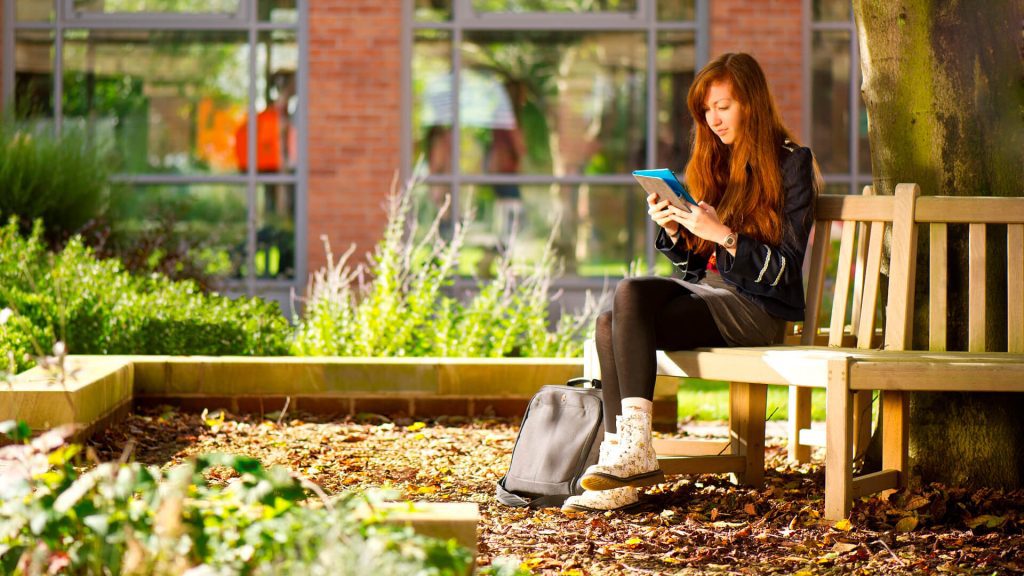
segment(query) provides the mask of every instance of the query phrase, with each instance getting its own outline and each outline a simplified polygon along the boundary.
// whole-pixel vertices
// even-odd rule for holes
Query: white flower
[[[0,325],[5,325],[8,321],[13,315],[13,311],[9,308],[5,308],[0,311]]]

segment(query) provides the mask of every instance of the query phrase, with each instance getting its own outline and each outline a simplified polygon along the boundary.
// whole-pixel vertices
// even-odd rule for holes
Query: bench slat
[[[929,287],[929,349],[941,351],[946,350],[947,334],[946,330],[947,320],[947,286],[948,280],[947,261],[948,255],[947,232],[947,225],[943,223],[933,223],[928,226],[930,230],[929,249],[929,266],[930,270]]]
[[[995,392],[1024,392],[1024,359],[1017,355],[1015,361],[989,362],[922,360],[911,362],[885,361],[854,361],[851,367],[850,390],[950,391]]]
[[[854,499],[888,489],[895,489],[899,487],[899,471],[895,470],[882,470],[882,471],[866,474],[853,479],[851,489],[851,495]]]
[[[801,343],[808,344],[813,342],[818,332],[818,319],[821,306],[825,273],[827,262],[827,251],[831,229],[831,221],[817,220],[814,227],[814,236],[810,256],[804,325]]]
[[[1008,242],[1007,246],[1008,306],[1008,351],[1012,353],[1024,353],[1024,225],[1016,224],[1010,224],[1007,230]]]
[[[698,474],[721,473],[733,473],[738,474],[744,472],[746,468],[746,460],[744,456],[723,455],[717,456],[669,457],[659,457],[658,462],[664,474]]]
[[[886,350],[904,350],[910,347],[913,315],[917,243],[917,227],[915,223],[915,212],[920,191],[916,184],[898,184],[896,188],[896,199],[891,247],[890,272],[890,282],[888,298],[885,343]]]
[[[815,211],[817,219],[833,221],[868,221],[891,222],[894,198],[890,196],[858,196],[836,195],[820,195],[817,200]]]
[[[867,253],[867,243],[868,225],[862,222],[857,224],[857,236],[859,239],[857,246],[855,265],[853,304],[851,319],[852,333],[857,335],[859,328],[862,309],[862,304],[863,292],[866,269]],[[871,187],[866,187],[865,193],[868,193],[866,189]]]
[[[840,346],[845,329],[846,306],[850,287],[850,276],[853,260],[856,226],[850,222],[844,222],[841,239],[837,273],[835,284],[829,335],[829,346]]]
[[[870,348],[876,314],[876,307],[879,285],[879,273],[881,262],[885,222],[871,222],[867,265],[860,323],[857,335],[857,348]]]
[[[985,304],[986,290],[986,225],[982,223],[971,223],[969,228],[969,301],[968,347],[970,352],[981,352],[986,350],[986,308]]]

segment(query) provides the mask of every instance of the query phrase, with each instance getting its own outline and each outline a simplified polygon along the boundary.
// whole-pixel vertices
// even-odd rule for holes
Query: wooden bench
[[[1024,392],[1024,198],[940,197],[920,197],[916,186],[898,186],[893,229],[884,352],[867,357],[850,357],[831,361],[826,404],[826,518],[839,519],[848,516],[853,498],[888,489],[906,486],[908,468],[908,392],[919,391]],[[950,222],[969,225],[969,286],[968,351],[946,351],[947,283],[950,267],[947,261],[947,227]],[[991,224],[1007,224],[1007,352],[986,351],[986,229]],[[852,477],[852,435],[856,396],[876,390],[881,390],[881,415],[883,419],[883,471],[856,478]],[[918,226],[928,226],[929,248],[929,303],[928,350],[912,351]]]
[[[695,440],[655,440],[655,446],[663,470],[668,474],[731,473],[735,482],[760,485],[764,475],[764,446],[767,385],[790,385],[790,455],[795,459],[807,460],[810,451],[802,441],[814,440],[807,432],[810,422],[810,390],[827,386],[830,362],[869,352],[881,343],[881,333],[876,330],[876,305],[879,289],[884,233],[893,218],[895,198],[874,196],[867,187],[863,196],[821,195],[817,200],[811,246],[806,259],[807,303],[804,323],[789,327],[786,344],[772,347],[732,347],[658,353],[658,375],[730,381],[730,439],[726,443]],[[839,259],[834,286],[834,298],[827,327],[820,325],[827,265],[833,231],[840,234]],[[870,396],[861,395],[858,410],[858,450],[865,446],[870,432]],[[585,346],[584,376],[599,378],[600,371],[594,343]],[[851,322],[844,321],[847,308],[853,309]]]

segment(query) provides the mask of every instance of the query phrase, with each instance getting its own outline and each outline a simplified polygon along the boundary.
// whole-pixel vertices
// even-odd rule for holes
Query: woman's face
[[[716,82],[711,84],[704,105],[706,122],[724,144],[731,145],[736,141],[740,128],[741,120],[740,103],[734,99],[731,83],[727,82]]]

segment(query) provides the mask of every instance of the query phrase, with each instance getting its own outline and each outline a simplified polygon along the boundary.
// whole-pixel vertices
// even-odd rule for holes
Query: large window
[[[408,29],[406,82],[409,106],[406,113],[403,164],[409,172],[420,159],[428,175],[419,191],[421,204],[431,207],[451,199],[450,223],[471,215],[462,269],[466,274],[488,274],[496,252],[512,247],[513,257],[526,263],[538,257],[550,237],[569,277],[619,276],[638,259],[642,267],[654,267],[653,225],[646,216],[644,200],[630,174],[635,168],[668,167],[681,172],[687,161],[691,123],[684,100],[697,68],[707,60],[707,0],[413,0],[406,16]]]
[[[806,89],[810,97],[810,145],[821,167],[829,193],[859,194],[863,186],[871,184],[871,170],[867,128],[867,116],[860,94],[861,83],[858,44],[851,2],[847,0],[805,0],[805,8],[810,14],[810,55]]]
[[[227,289],[248,290],[292,284],[304,275],[304,195],[303,142],[304,62],[303,1],[290,0],[19,0],[5,3],[5,56],[4,103],[28,129],[53,131],[84,130],[97,146],[111,146],[119,163],[116,180],[122,184],[113,200],[114,226],[127,237],[143,237],[159,226],[168,226],[192,244],[213,275],[224,277]]]

